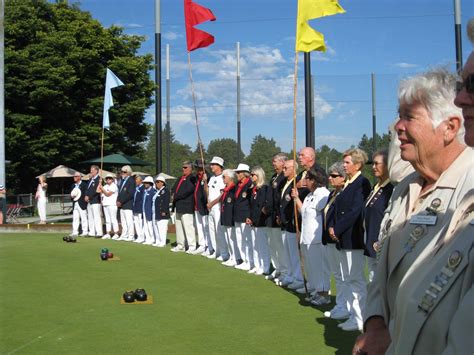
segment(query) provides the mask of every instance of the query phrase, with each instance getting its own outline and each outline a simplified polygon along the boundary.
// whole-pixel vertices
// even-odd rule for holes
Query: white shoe
[[[124,236],[121,236],[116,240],[120,241],[124,241],[128,239]]]
[[[102,238],[103,239],[111,239],[111,236],[109,234],[105,234]]]
[[[260,269],[258,269],[255,273],[255,275],[259,275],[260,276],[264,274],[264,271]]]
[[[354,318],[350,318],[349,320],[343,323],[342,324],[340,327],[342,330],[349,331],[353,331],[362,330],[362,327],[359,327],[359,326]]]
[[[191,254],[191,255],[195,252],[196,248],[194,247],[189,247],[187,251],[186,252],[187,254]]]
[[[256,267],[252,268],[247,272],[250,274],[256,274],[258,270],[257,269]]]
[[[201,253],[201,256],[206,257],[208,257],[210,254],[211,256],[211,254],[207,248],[205,251]]]
[[[154,243],[150,241],[145,241],[147,242],[142,243],[142,245],[151,245]]]
[[[266,280],[273,280],[275,278],[273,274],[268,274],[264,276]]]
[[[184,248],[177,246],[174,247],[169,250],[172,252],[183,252],[185,251]]]
[[[82,233],[84,234],[80,234],[79,237],[87,237],[88,235],[88,233]]]
[[[334,310],[324,312],[325,317],[326,317],[338,320],[350,318],[350,313],[347,311],[342,310],[338,309],[334,309]]]
[[[222,265],[230,267],[232,267],[236,266],[235,260],[234,262],[232,259],[228,259],[227,261],[222,262]]]
[[[120,238],[121,237],[117,234],[113,234],[115,235],[112,237],[112,240],[116,240]]]
[[[206,251],[206,247],[204,246],[200,246],[191,253],[194,255],[196,255],[204,253]]]
[[[217,254],[215,252],[207,256],[208,259],[217,259],[215,254]]]
[[[246,262],[242,262],[241,264],[235,266],[235,268],[241,270],[248,271],[252,268],[250,268],[250,264]]]
[[[230,259],[228,257],[227,259],[225,258],[221,255],[218,257],[216,257],[216,260],[222,262],[228,260]]]
[[[165,247],[165,244],[159,244],[155,243],[151,245],[154,247]]]

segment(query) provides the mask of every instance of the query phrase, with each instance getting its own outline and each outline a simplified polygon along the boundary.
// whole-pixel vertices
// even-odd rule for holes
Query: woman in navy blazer
[[[393,186],[390,181],[387,163],[388,154],[386,150],[382,150],[374,153],[372,160],[372,167],[374,175],[377,179],[377,183],[372,190],[366,202],[365,213],[365,232],[366,238],[364,254],[367,256],[367,261],[369,273],[369,281],[370,283],[373,279],[376,266],[376,252],[374,249],[374,244],[378,242],[378,237],[382,220],[386,209],[393,191]]]
[[[365,202],[371,190],[370,182],[361,174],[362,168],[368,159],[366,153],[359,148],[347,150],[343,155],[344,168],[347,178],[344,188],[335,201],[334,209],[334,225],[328,228],[329,237],[338,243],[340,248],[339,252],[343,281],[343,291],[349,304],[350,318],[341,325],[341,329],[349,331],[361,330],[363,326],[362,313],[366,296],[366,282],[364,272],[365,267],[364,248],[364,232],[363,223]]]

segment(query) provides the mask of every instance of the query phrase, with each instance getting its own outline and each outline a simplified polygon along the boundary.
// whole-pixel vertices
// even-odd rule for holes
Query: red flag
[[[215,21],[216,19],[211,10],[202,6],[192,2],[192,0],[184,0],[185,20],[186,27],[187,47],[187,51],[192,51],[196,49],[206,47],[214,43],[214,37],[208,33],[204,31],[194,28],[194,26],[207,21]]]

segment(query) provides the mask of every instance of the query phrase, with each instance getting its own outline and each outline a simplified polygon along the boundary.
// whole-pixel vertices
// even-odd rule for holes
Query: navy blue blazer
[[[204,184],[205,184],[203,180],[199,181],[198,178],[196,181],[196,185],[194,193],[195,205],[194,207],[195,211],[198,211],[200,215],[208,215],[209,213],[208,209],[207,208],[207,203],[208,201],[206,192],[204,188]]]
[[[234,225],[234,207],[236,187],[235,185],[233,188],[228,191],[224,198],[223,199],[224,195],[222,195],[221,200],[221,225],[229,227],[233,227]]]
[[[363,225],[365,202],[370,193],[371,187],[370,182],[362,175],[360,175],[339,194],[334,203],[335,213],[334,229],[335,235],[339,238],[339,242],[341,249],[364,249],[364,230]]]
[[[389,182],[387,185],[379,189],[375,195],[366,202],[365,213],[365,221],[366,243],[364,254],[374,258],[376,257],[376,253],[373,247],[374,242],[378,241],[378,239],[381,223],[386,209],[393,191],[394,186]]]
[[[177,179],[172,189],[172,193],[173,207],[176,209],[176,213],[185,214],[194,214],[194,190],[196,182],[196,179],[194,175],[188,175],[182,182],[178,190],[176,190],[181,178]]]
[[[89,204],[101,204],[100,193],[97,192],[97,188],[99,184],[99,175],[96,175],[96,177],[88,181],[86,187],[86,193],[85,193],[89,198]]]
[[[322,244],[327,246],[328,242],[332,244],[337,243],[329,237],[329,235],[328,231],[329,227],[334,227],[335,215],[335,200],[329,207],[327,211],[327,213],[323,213],[323,227],[324,225],[322,236]],[[329,195],[328,198],[328,203],[329,203],[336,192],[336,190],[332,190]]]
[[[146,221],[152,221],[153,217],[153,198],[156,192],[155,188],[152,187],[148,190],[144,189],[143,194],[143,205],[142,210],[143,216]]]
[[[274,228],[280,228],[276,221],[280,211],[279,209],[280,203],[281,190],[286,182],[286,178],[284,176],[282,172],[278,175],[274,174],[270,181],[270,185],[267,191],[266,207],[268,211],[271,211],[271,217],[268,226]]]
[[[236,195],[235,198],[234,207],[234,222],[238,223],[242,223],[246,222],[246,218],[250,218],[250,202],[253,186],[251,179],[249,178],[248,182],[243,186],[240,192],[238,197]],[[235,196],[238,190],[239,189],[238,185],[236,185],[235,189]]]
[[[271,216],[266,208],[266,201],[268,196],[267,191],[270,187],[264,184],[261,188],[253,190],[252,191],[250,202],[250,206],[251,214],[250,218],[254,227],[264,227],[268,225],[268,221],[270,220]]]
[[[83,210],[87,209],[87,203],[85,200],[85,196],[87,187],[87,183],[85,181],[81,181],[79,184],[78,188],[79,188],[81,192],[81,196],[78,201],[73,201],[73,210],[75,205],[77,203],[78,203],[80,208]],[[73,183],[71,187],[71,190],[75,188],[77,184]]]
[[[170,200],[170,193],[167,187],[163,187],[162,189],[155,194],[155,220],[169,219],[170,217],[170,212],[169,208]]]
[[[132,210],[134,214],[139,214],[143,212],[142,210],[143,206],[144,191],[145,189],[143,184],[140,185],[135,187],[133,202]]]
[[[291,195],[291,191],[293,187],[293,183],[291,183],[284,191],[281,196],[279,203],[280,209],[280,213],[281,229],[292,233],[296,233],[295,214],[294,201]],[[297,214],[298,222],[299,226],[301,226],[301,218],[300,213]]]
[[[126,210],[132,210],[133,206],[133,201],[135,189],[136,185],[133,177],[129,176],[126,179],[122,179],[118,188],[118,195],[117,199],[121,204],[121,209]]]

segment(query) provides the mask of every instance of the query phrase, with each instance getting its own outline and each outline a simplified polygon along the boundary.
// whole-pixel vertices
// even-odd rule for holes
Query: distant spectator
[[[2,224],[6,223],[6,215],[4,215],[4,211],[6,207],[6,190],[4,186],[5,185],[0,185],[0,224]]]
[[[46,179],[44,175],[41,175],[38,177],[39,181],[36,192],[35,197],[37,204],[38,213],[40,220],[39,224],[46,224],[46,205],[47,201],[46,194],[47,186]]]

